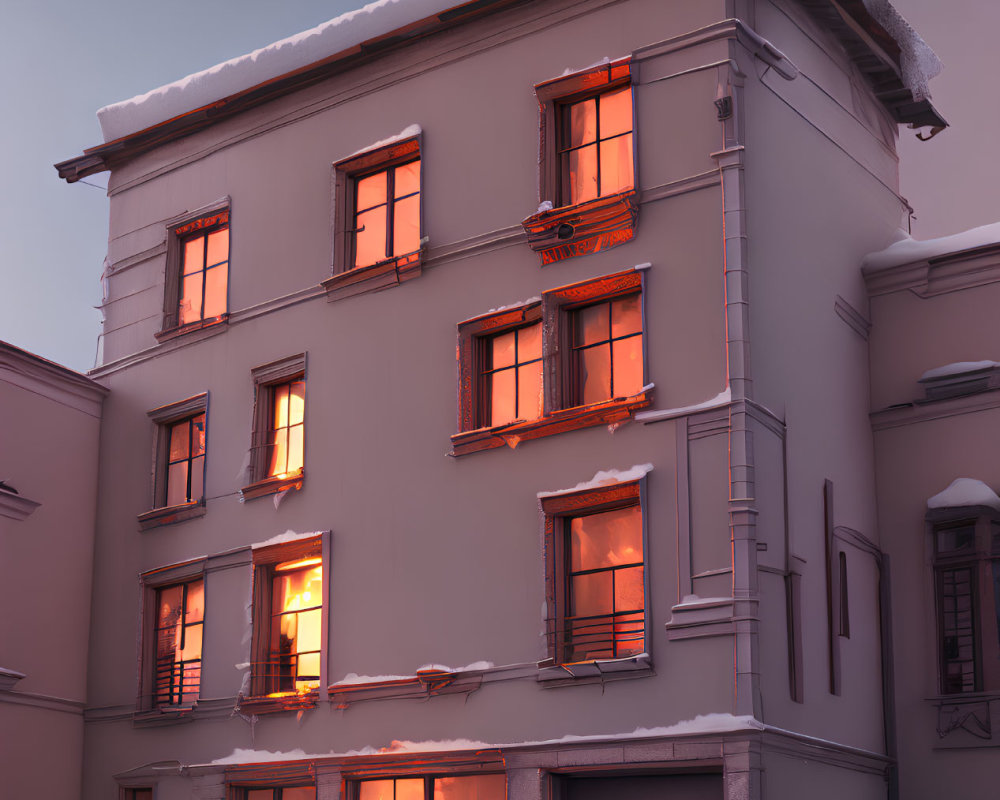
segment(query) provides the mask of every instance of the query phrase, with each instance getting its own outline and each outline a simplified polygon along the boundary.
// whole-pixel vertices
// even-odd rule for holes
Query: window
[[[303,540],[256,549],[253,554],[253,625],[251,675],[251,699],[242,703],[256,712],[308,707],[315,704],[321,683],[324,622],[323,548],[321,535]]]
[[[163,328],[158,336],[161,340],[180,333],[225,321],[228,315],[229,241],[229,209],[224,207],[169,226],[168,233],[166,289]]]
[[[185,582],[147,585],[147,600],[144,651],[144,687],[140,701],[140,709],[161,711],[189,709],[198,699],[200,685],[205,603],[204,580],[199,577]]]
[[[150,787],[121,787],[119,793],[120,800],[153,800],[153,789]]]
[[[943,695],[1000,689],[1000,515],[986,507],[965,507],[934,510],[927,515],[932,525],[934,555],[934,580],[938,619],[940,684]]]
[[[420,274],[422,239],[421,214],[421,163],[419,138],[415,136],[349,158],[335,165],[335,223],[333,277],[324,282],[331,300],[392,286]]]
[[[204,393],[179,402],[160,407],[147,413],[155,426],[153,451],[154,471],[152,509],[138,517],[141,530],[178,522],[204,514],[204,493],[208,394]]]
[[[540,198],[543,202],[538,212],[523,221],[530,246],[541,254],[543,264],[569,257],[593,252],[623,243],[633,237],[637,217],[636,174],[633,141],[634,120],[633,97],[629,59],[624,59],[535,86],[541,113]]]
[[[246,788],[236,787],[234,792],[236,800],[316,800],[316,789],[312,786],[298,786],[296,787],[254,788]]]
[[[355,800],[449,800],[506,800],[506,776],[502,774],[488,774],[470,776],[413,777],[367,780],[358,782]]]
[[[645,537],[640,497],[640,479],[592,489],[543,496],[541,500],[545,519],[546,573],[547,602],[550,616],[546,623],[551,658],[557,664],[638,657],[645,652],[647,624],[646,609]]]
[[[241,491],[245,499],[301,487],[304,473],[305,365],[305,354],[300,354],[253,369],[252,375],[255,386],[255,406],[250,469],[252,482]]]
[[[452,437],[453,452],[457,455],[507,444],[517,446],[521,441],[586,426],[618,423],[651,402],[644,372],[642,293],[643,270],[630,271],[545,292],[541,300],[469,320],[459,325],[459,433]]]

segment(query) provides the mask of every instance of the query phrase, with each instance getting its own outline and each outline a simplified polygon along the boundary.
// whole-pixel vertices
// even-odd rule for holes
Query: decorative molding
[[[694,639],[735,634],[734,618],[734,598],[694,598],[675,605],[671,608],[671,618],[665,625],[668,640]]]
[[[85,702],[35,693],[18,691],[12,688],[7,690],[0,689],[0,704],[5,703],[27,706],[79,716],[84,714]],[[13,672],[9,670],[2,670],[8,673]]]
[[[873,431],[877,432],[893,428],[989,410],[1000,407],[1000,390],[993,390],[976,394],[922,403],[909,403],[893,406],[871,413],[870,418]]]
[[[856,333],[864,340],[868,341],[872,323],[846,300],[842,296],[837,295],[834,302],[834,309],[837,315]]]
[[[7,668],[0,667],[0,692],[12,691],[17,682],[27,676],[23,673]]]

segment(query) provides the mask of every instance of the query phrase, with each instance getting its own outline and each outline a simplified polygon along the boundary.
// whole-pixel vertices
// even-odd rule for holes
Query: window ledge
[[[298,711],[315,708],[319,698],[319,689],[314,689],[307,692],[297,693],[277,693],[273,695],[245,698],[241,699],[236,708],[238,712],[255,715],[278,713],[288,711]]]
[[[40,503],[6,490],[0,489],[0,516],[7,517],[18,521],[22,521],[31,515],[40,505]]]
[[[193,714],[197,704],[181,706],[172,706],[134,712],[132,720],[135,727],[151,727],[189,722],[193,721]]]
[[[204,498],[196,502],[187,503],[153,509],[138,516],[139,531],[143,531],[177,523],[206,515],[206,508]]]
[[[419,251],[385,260],[372,265],[350,269],[327,278],[320,284],[326,289],[328,301],[334,301],[364,293],[373,292],[392,287],[420,275],[423,251]]]
[[[629,419],[639,410],[648,407],[652,401],[652,388],[635,395],[556,411],[535,420],[520,420],[501,426],[477,429],[452,435],[452,456],[458,456],[506,445],[515,448],[523,441],[539,438],[563,432],[604,424],[613,425]]]
[[[734,602],[732,598],[702,598],[692,597],[673,606],[670,620],[665,625],[668,640],[691,639],[733,634],[735,630],[734,625]]]
[[[351,703],[365,700],[418,698],[425,700],[433,696],[451,694],[471,694],[481,687],[485,670],[450,670],[432,669],[417,670],[416,675],[378,680],[371,680],[361,683],[345,683],[333,684],[328,687],[330,700],[339,708],[346,708]]]
[[[244,501],[293,489],[297,490],[301,489],[304,481],[304,470],[299,470],[284,477],[274,476],[253,483],[239,490]]]
[[[992,747],[1000,747],[1000,736],[995,735],[1000,729],[1000,690],[988,690],[980,692],[959,693],[932,697],[926,699],[937,711],[936,732],[939,737],[934,749],[962,749]]]
[[[196,332],[211,329],[217,329],[213,332],[220,332],[228,325],[229,319],[229,314],[227,313],[218,316],[200,320],[176,327],[166,328],[154,334],[155,338],[161,343],[167,341]]]
[[[622,244],[633,238],[638,216],[638,193],[633,189],[625,192],[597,198],[586,202],[539,212],[526,218],[522,223],[530,248],[541,255],[542,266],[575,256],[590,254]]]
[[[551,659],[539,663],[537,681],[546,687],[552,687],[644,677],[654,674],[650,657],[646,652],[633,656],[615,659],[599,659],[555,665]]]

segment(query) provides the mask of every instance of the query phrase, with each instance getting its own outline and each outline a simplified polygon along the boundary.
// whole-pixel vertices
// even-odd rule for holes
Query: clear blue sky
[[[0,50],[0,94],[3,106],[2,143],[6,167],[0,212],[0,339],[82,371],[93,367],[99,329],[100,278],[107,240],[107,200],[103,188],[60,181],[52,165],[102,141],[94,112],[100,107],[130,97],[306,29],[363,4],[360,0],[181,0],[165,3],[146,0],[4,0],[4,42]],[[999,65],[993,40],[1000,24],[1000,4],[985,0],[896,0],[894,4],[918,29],[946,63],[946,73],[931,82],[935,105],[955,127],[928,143],[916,143],[911,132],[902,133],[903,192],[917,208],[919,220],[913,231],[920,238],[948,233],[1000,219],[996,198],[997,163],[993,142],[1000,127],[1000,108],[990,93]],[[98,174],[86,180],[104,187],[108,175]]]

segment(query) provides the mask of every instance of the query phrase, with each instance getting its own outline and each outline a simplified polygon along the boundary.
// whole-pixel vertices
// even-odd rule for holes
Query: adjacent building
[[[68,182],[108,170],[111,220],[101,365],[90,376],[108,388],[101,435],[81,795],[87,799],[313,800],[680,798],[890,797],[919,795],[924,780],[897,772],[933,750],[925,722],[961,694],[990,688],[995,661],[934,689],[934,642],[910,627],[907,585],[937,597],[964,597],[959,567],[906,564],[908,582],[889,584],[890,545],[925,554],[940,524],[960,547],[988,546],[990,509],[937,518],[907,488],[901,517],[879,496],[896,453],[876,413],[873,447],[870,396],[895,404],[909,375],[876,367],[922,319],[892,319],[889,272],[860,271],[864,255],[885,248],[910,211],[897,189],[897,126],[944,127],[926,96],[927,48],[886,3],[813,0],[438,2],[380,3],[100,113],[105,142],[56,167]],[[991,556],[978,549],[961,563],[987,574]],[[907,668],[911,646],[923,648],[920,680]]]

